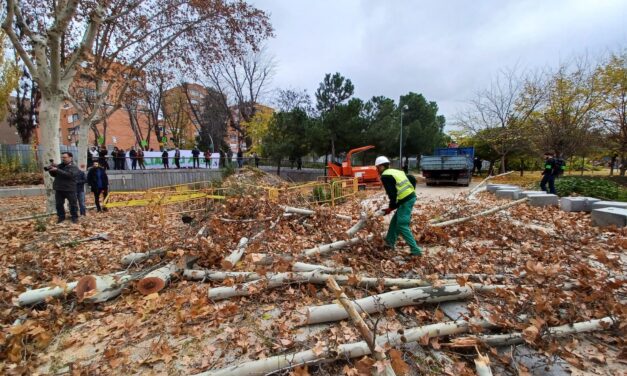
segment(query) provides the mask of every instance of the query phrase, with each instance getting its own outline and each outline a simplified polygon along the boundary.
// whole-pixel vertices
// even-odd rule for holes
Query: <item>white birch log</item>
[[[204,270],[186,269],[183,272],[182,277],[185,279],[192,280],[223,281],[229,278],[232,278],[237,280],[250,281],[257,280],[263,277],[254,272],[230,272]]]
[[[134,264],[138,264],[152,257],[161,256],[165,255],[166,251],[166,247],[162,247],[157,249],[146,252],[136,252],[128,254],[122,257],[121,262],[122,265],[126,266]]]
[[[323,265],[311,264],[300,262],[295,262],[292,266],[292,270],[296,272],[300,272],[319,271],[329,273],[352,273],[353,269],[350,267],[331,267]]]
[[[464,286],[454,285],[447,285],[440,287],[428,287],[407,289],[394,291],[359,299],[354,301],[355,308],[360,312],[372,313],[377,312],[383,312],[387,309],[426,303],[433,303],[466,299],[474,295],[475,290],[480,291],[489,291],[498,288],[503,288],[505,286],[492,285],[488,286],[480,285],[471,285],[468,284]],[[304,311],[305,315],[304,324],[307,325],[343,320],[348,317],[345,310],[336,304],[307,307]]]
[[[353,305],[351,301],[333,278],[332,276],[327,279],[327,285],[330,290],[334,292],[336,297],[349,316],[367,344],[371,353],[373,353],[376,360],[379,361],[386,360],[385,353],[376,350],[375,337]],[[389,362],[387,362],[383,372],[373,371],[373,375],[377,376],[381,375],[388,376],[394,376],[396,375]]]
[[[360,243],[364,241],[369,241],[373,239],[373,235],[369,235],[365,240],[359,237],[355,237],[348,240],[342,240],[308,249],[304,250],[305,256],[312,256],[318,254],[323,254],[328,253],[332,251],[337,250],[356,244]]]
[[[491,175],[487,177],[469,191],[468,196],[472,196],[472,194],[485,184],[487,181],[495,178],[508,175],[514,172],[515,171],[510,171],[501,174],[492,176],[493,175]]]
[[[285,213],[291,213],[309,216],[310,215],[314,215],[316,211],[308,209],[291,207],[287,206],[280,206],[284,209]],[[339,214],[334,214],[335,217],[346,220],[352,220],[354,219],[350,216]]]
[[[548,336],[561,337],[572,334],[596,331],[602,331],[612,326],[617,322],[611,317],[605,317],[601,319],[597,319],[554,327],[549,327],[545,335]],[[519,344],[524,342],[523,333],[517,332],[508,334],[475,336],[458,338],[452,341],[452,346],[459,347],[456,343],[474,345],[479,343],[483,343],[490,346],[507,346]]]
[[[235,250],[232,251],[231,254],[224,258],[221,264],[224,269],[229,270],[233,268],[242,257],[248,243],[248,238],[242,237],[239,242]]]
[[[475,366],[477,375],[480,376],[491,376],[493,375],[491,369],[489,365],[490,364],[489,357],[485,356],[480,353],[479,353],[477,358],[474,359]]]
[[[289,272],[287,273],[278,273],[266,275],[266,278],[257,280],[234,286],[226,286],[214,288],[210,288],[208,292],[208,297],[213,300],[221,300],[241,296],[247,296],[267,288],[275,288],[290,283],[306,282],[315,272],[300,273],[298,274]]]
[[[79,282],[73,282],[67,283],[65,287],[58,286],[52,287],[47,287],[25,291],[18,296],[18,304],[21,306],[25,306],[40,303],[45,301],[49,297],[53,298],[57,298],[73,291]]]
[[[328,360],[355,358],[371,354],[370,350],[365,341],[353,343],[342,344],[335,348],[324,347],[322,351],[307,350],[296,353],[281,355],[230,366],[222,369],[209,371],[197,374],[196,376],[262,376],[280,370],[292,368],[300,365]],[[388,345],[396,347],[408,342],[416,342],[425,336],[429,338],[453,335],[468,332],[470,327],[469,321],[464,320],[436,324],[404,330],[402,334],[396,331],[386,333],[377,337],[376,344],[381,347]],[[473,321],[473,325],[479,325],[486,328],[492,326],[486,321]]]
[[[100,303],[118,296],[133,278],[133,276],[126,274],[124,275],[119,274],[115,275],[105,275],[101,276],[95,275],[88,275],[81,278],[78,282],[76,289],[76,294],[79,302]]]
[[[485,211],[477,213],[467,217],[459,218],[432,224],[428,224],[432,227],[443,227],[451,225],[465,222],[481,216],[484,216],[498,212],[523,203],[530,199],[527,197],[520,199]]]
[[[358,222],[349,229],[346,232],[346,234],[352,237],[353,236],[366,225],[367,221],[367,217],[365,213],[363,211],[360,216],[360,218]]]
[[[148,295],[162,290],[167,284],[175,273],[179,272],[181,268],[176,260],[145,275],[142,279],[138,281],[137,286],[138,291],[144,295]]]

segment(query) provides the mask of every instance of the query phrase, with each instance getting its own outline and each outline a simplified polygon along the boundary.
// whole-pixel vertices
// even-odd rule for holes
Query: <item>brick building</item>
[[[196,139],[199,135],[200,126],[196,116],[202,116],[204,109],[204,101],[208,91],[204,86],[194,83],[184,83],[164,92],[163,99],[163,106],[164,118],[161,124],[164,128],[168,141],[169,146],[171,147],[178,143],[181,147],[189,149],[194,147],[196,143]]]

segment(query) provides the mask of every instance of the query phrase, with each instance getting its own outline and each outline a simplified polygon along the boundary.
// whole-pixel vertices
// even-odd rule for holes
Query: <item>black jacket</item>
[[[84,192],[84,188],[86,181],[86,176],[84,172],[79,169],[79,171],[76,178],[77,179],[76,182],[77,187],[76,190],[78,192]]]
[[[77,184],[77,177],[80,171],[73,163],[68,165],[62,163],[57,166],[57,171],[49,171],[50,175],[55,178],[53,184],[53,189],[56,191],[61,191],[76,192]]]
[[[87,182],[91,188],[92,193],[93,192],[97,192],[98,187],[97,184],[97,180],[96,169],[97,168],[94,167],[90,168],[87,174]],[[100,167],[97,167],[102,170],[103,174],[102,177],[103,189],[108,189],[109,184],[108,179],[108,177],[104,168]]]
[[[389,206],[390,209],[397,209],[399,206],[401,204],[408,201],[413,198],[416,197],[414,193],[404,198],[397,203],[396,200],[397,195],[396,182],[393,176],[389,175],[381,175],[380,178],[383,185],[390,201]],[[407,174],[407,178],[415,189],[416,184],[416,180],[414,176]]]

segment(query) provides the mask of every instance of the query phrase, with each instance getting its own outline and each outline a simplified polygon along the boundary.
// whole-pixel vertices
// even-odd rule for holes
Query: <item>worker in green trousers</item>
[[[375,165],[380,176],[381,181],[390,200],[389,207],[383,210],[386,215],[395,210],[396,211],[391,220],[385,242],[388,247],[394,248],[399,234],[403,237],[410,248],[411,255],[422,256],[422,249],[417,245],[410,228],[411,215],[413,207],[416,201],[415,187],[416,181],[414,177],[410,175],[406,175],[403,171],[390,168],[390,160],[384,156],[380,156],[376,158]]]

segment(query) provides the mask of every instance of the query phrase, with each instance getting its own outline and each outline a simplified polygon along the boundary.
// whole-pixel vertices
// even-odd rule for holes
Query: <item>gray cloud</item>
[[[499,69],[517,67],[525,69],[552,67],[575,56],[585,54],[593,56],[627,47],[627,1],[616,0],[490,1],[417,1],[333,0],[314,1],[258,0],[252,2],[258,7],[269,12],[277,37],[267,43],[267,50],[276,57],[277,71],[272,84],[276,87],[305,89],[313,95],[325,73],[339,72],[352,80],[356,88],[356,96],[366,100],[375,95],[384,95],[398,100],[399,96],[410,91],[423,93],[428,99],[437,101],[443,114],[450,118],[465,105],[465,101],[476,91],[487,87]]]

